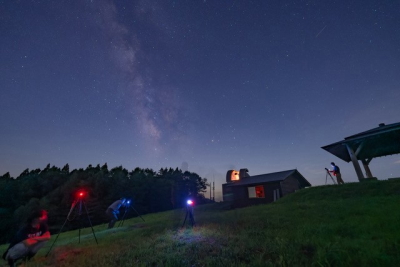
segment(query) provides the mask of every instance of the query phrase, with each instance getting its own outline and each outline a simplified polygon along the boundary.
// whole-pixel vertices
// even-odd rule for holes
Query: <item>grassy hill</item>
[[[145,223],[139,217],[125,221],[122,227],[107,230],[105,225],[95,226],[95,234],[100,244],[96,245],[91,229],[82,229],[80,245],[78,242],[78,231],[62,233],[48,257],[44,256],[57,235],[53,235],[51,242],[30,262],[23,266],[254,266],[400,266],[400,179],[394,180],[347,184],[339,186],[322,186],[302,190],[273,203],[228,211],[226,203],[218,203],[195,207],[194,214],[197,224],[193,229],[188,226],[182,227],[185,211],[177,210],[143,216]]]

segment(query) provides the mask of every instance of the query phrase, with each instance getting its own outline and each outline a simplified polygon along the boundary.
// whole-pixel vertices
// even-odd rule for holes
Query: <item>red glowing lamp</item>
[[[83,191],[78,191],[77,196],[79,198],[83,198],[85,196],[85,192]]]

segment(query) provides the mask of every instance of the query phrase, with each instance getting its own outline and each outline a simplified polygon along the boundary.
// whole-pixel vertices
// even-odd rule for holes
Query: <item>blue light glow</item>
[[[191,200],[187,200],[187,204],[189,205],[193,205],[195,203]]]

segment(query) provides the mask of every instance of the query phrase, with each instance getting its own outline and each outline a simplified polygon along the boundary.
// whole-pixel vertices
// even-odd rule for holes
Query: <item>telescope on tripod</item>
[[[129,199],[128,199],[125,204],[125,209],[124,214],[121,219],[118,225],[118,227],[123,226],[127,212],[128,212],[130,208],[131,209],[136,212],[137,215],[145,222],[145,221],[135,208],[133,206],[133,200]]]
[[[186,213],[184,221],[182,227],[184,226],[187,219],[189,219],[189,221],[192,227],[195,225],[195,222],[193,214],[193,209],[194,203],[190,198],[186,203]]]
[[[333,177],[331,176],[330,171],[326,168],[325,167],[326,173],[326,179],[325,186],[327,184],[328,176],[332,179],[333,183],[333,184],[337,184]]]
[[[80,226],[78,232],[79,243],[80,243],[80,239],[82,223],[81,219],[82,211],[82,207],[84,207],[84,211],[85,211],[94,237],[97,245],[98,243],[88,212],[86,204],[84,200],[85,196],[86,196],[86,192],[82,190],[81,190],[77,192],[76,197],[72,204],[69,212],[66,219],[61,228],[57,236],[46,255],[46,257],[48,256],[50,252],[57,240],[59,236],[67,222],[68,221],[73,221],[76,217],[80,222]],[[73,214],[74,210],[75,212],[73,216]]]

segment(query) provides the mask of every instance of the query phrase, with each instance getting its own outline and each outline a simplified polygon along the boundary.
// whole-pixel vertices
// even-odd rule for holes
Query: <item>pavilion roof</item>
[[[386,125],[382,123],[378,127],[344,138],[344,140],[328,145],[321,147],[325,150],[345,161],[350,163],[351,159],[349,153],[346,147],[346,144],[354,150],[357,154],[357,158],[360,160],[396,154],[400,153],[400,123],[395,123]]]

